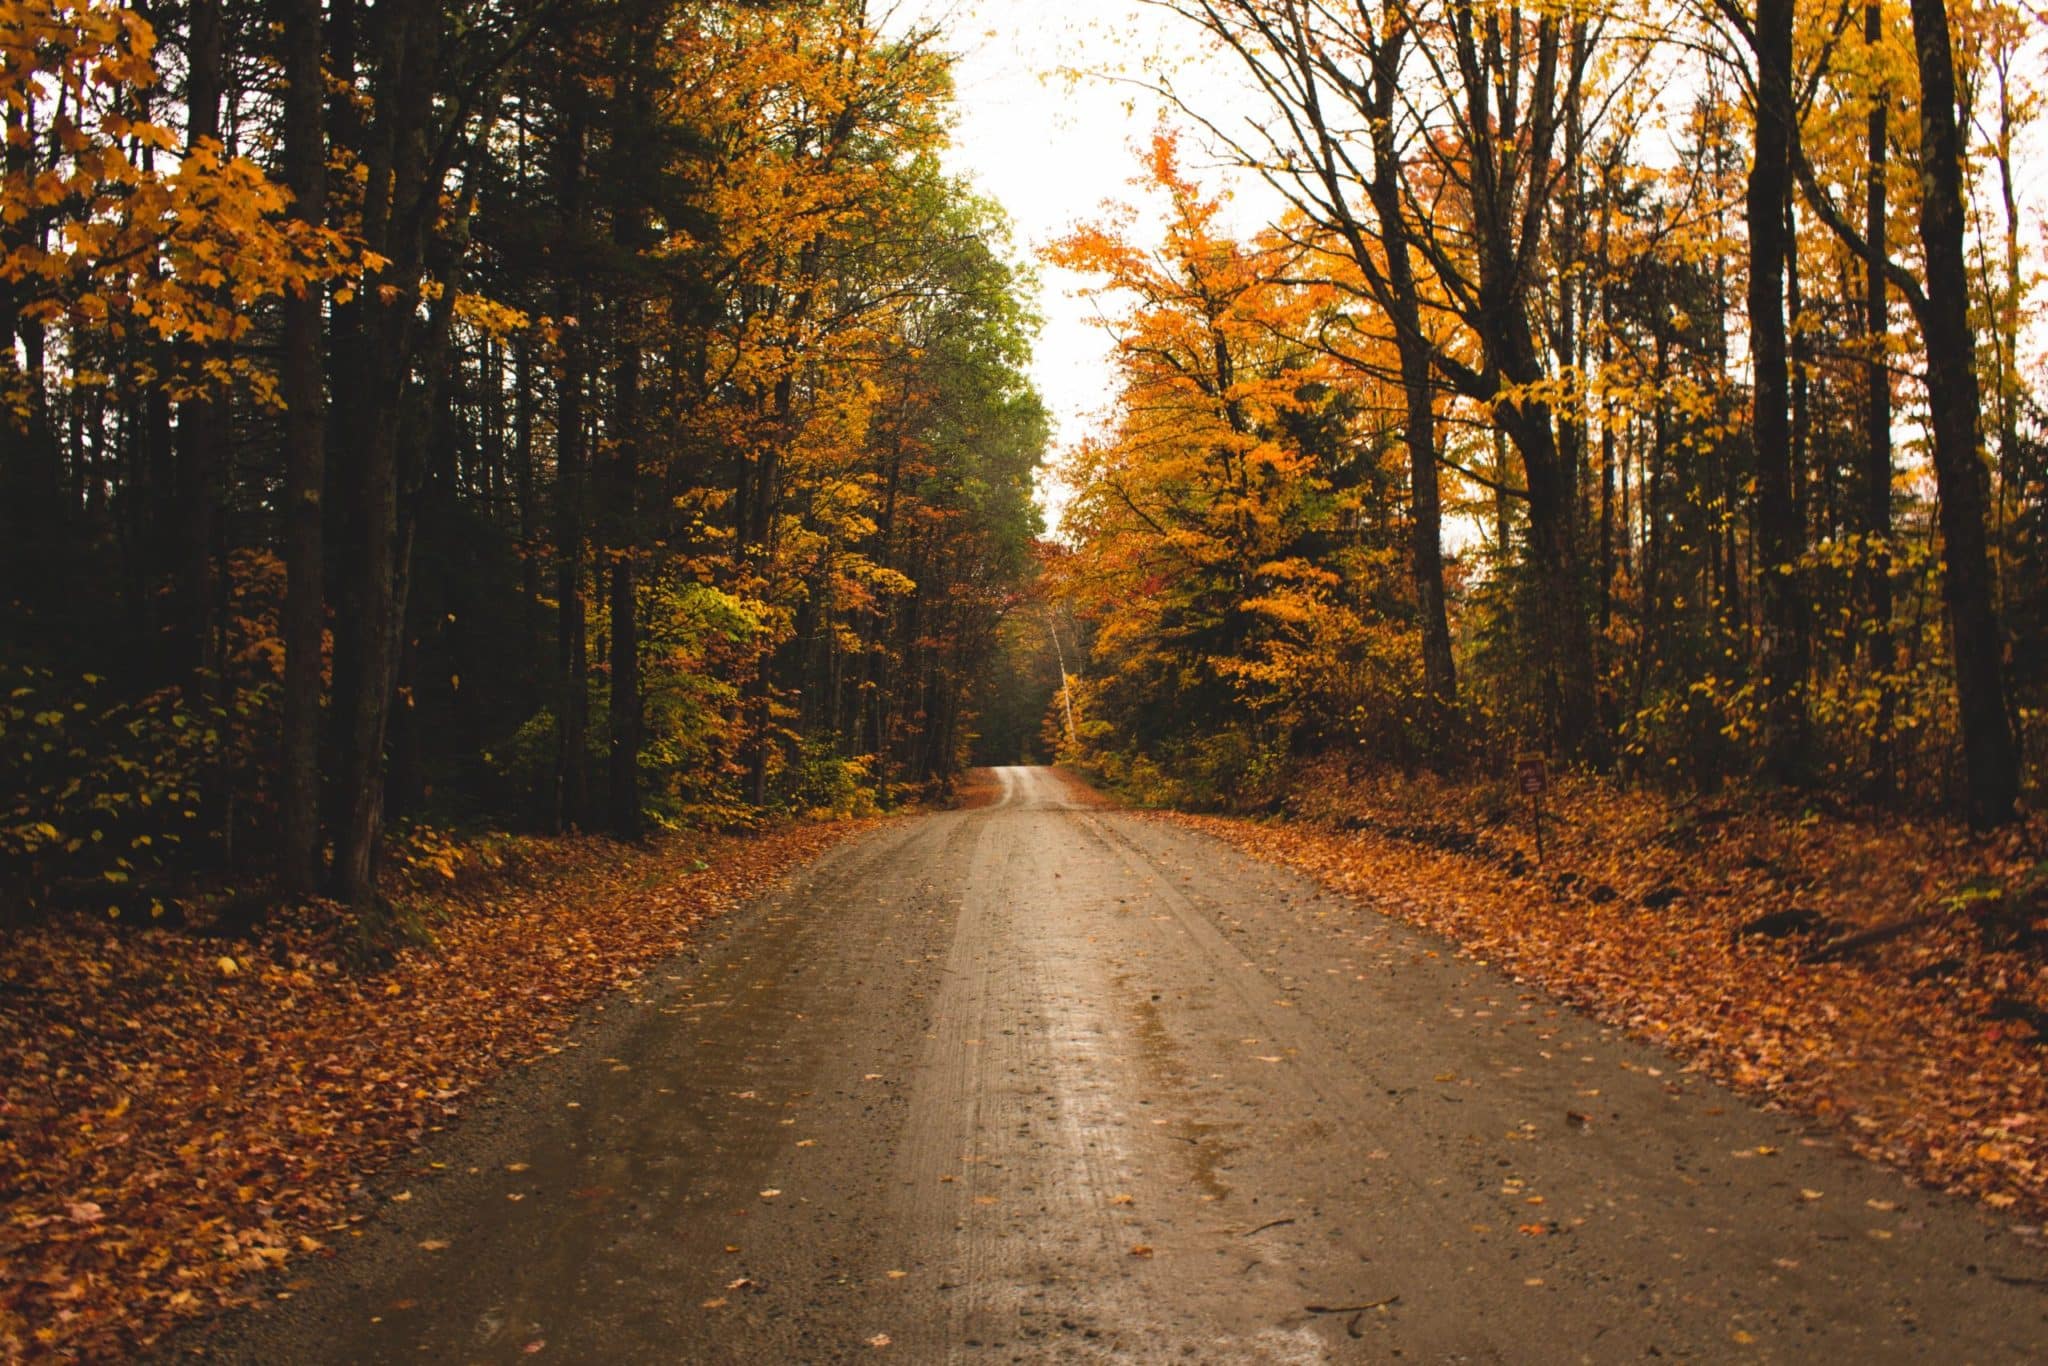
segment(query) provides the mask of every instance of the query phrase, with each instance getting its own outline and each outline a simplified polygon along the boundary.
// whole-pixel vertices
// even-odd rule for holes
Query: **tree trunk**
[[[319,790],[318,760],[324,593],[322,489],[325,477],[325,391],[321,352],[321,296],[316,286],[284,299],[280,389],[285,405],[284,557],[288,584],[282,624],[284,647],[280,884],[287,895],[302,896],[313,889],[317,873]],[[294,196],[293,217],[311,227],[324,221],[326,152],[322,74],[321,0],[285,0],[283,34],[285,178]]]
[[[513,480],[520,551],[520,613],[521,637],[526,645],[529,659],[539,659],[541,648],[541,538],[535,462],[535,381],[531,339],[524,334],[514,339],[514,397]]]
[[[227,394],[223,390],[188,398],[180,402],[177,426],[178,482],[177,661],[189,706],[203,705],[213,694],[221,663],[213,646],[214,569],[216,532],[219,515],[221,457],[228,437]],[[190,7],[187,49],[187,148],[220,139],[224,57],[223,15],[220,0],[194,0]],[[207,360],[223,358],[219,346],[187,342],[178,346],[180,365],[190,383],[210,388],[215,384],[204,368]]]
[[[1758,0],[1755,37],[1757,72],[1754,159],[1748,182],[1746,204],[1751,261],[1747,299],[1754,379],[1751,429],[1757,472],[1756,515],[1763,628],[1763,689],[1770,775],[1778,782],[1795,785],[1806,782],[1808,753],[1805,699],[1806,654],[1802,602],[1794,567],[1801,554],[1801,531],[1794,494],[1784,287],[1790,243],[1786,211],[1791,181],[1793,26],[1793,0]]]
[[[405,543],[399,527],[399,461],[418,303],[412,286],[422,266],[424,228],[422,199],[430,181],[426,136],[433,109],[431,79],[437,57],[439,12],[431,5],[411,2],[388,17],[377,73],[378,95],[363,213],[365,243],[392,262],[389,278],[400,285],[396,297],[375,299],[368,311],[354,378],[361,387],[349,400],[364,410],[362,441],[352,483],[358,517],[359,551],[347,606],[356,615],[356,649],[349,694],[335,698],[348,717],[336,869],[339,894],[360,908],[374,903],[376,866],[384,813],[384,757],[402,622]]]
[[[1386,264],[1386,304],[1396,332],[1405,410],[1404,443],[1407,448],[1411,497],[1410,571],[1416,594],[1423,649],[1424,693],[1432,710],[1431,731],[1439,741],[1445,738],[1456,707],[1456,673],[1449,632],[1443,573],[1441,510],[1430,342],[1422,328],[1419,297],[1401,203],[1401,159],[1394,141],[1393,114],[1398,94],[1403,39],[1398,29],[1373,49],[1373,172],[1368,191]],[[1332,176],[1329,183],[1333,205],[1339,209],[1354,258],[1370,261],[1370,247],[1342,207],[1343,196]]]
[[[1922,322],[1927,346],[1927,387],[1939,499],[1945,598],[1950,620],[1967,781],[1969,819],[1983,829],[2012,820],[2019,787],[2018,757],[2006,708],[2001,638],[1986,540],[1988,483],[1979,443],[1981,405],[1969,308],[1960,136],[1949,22],[1944,0],[1912,0],[1911,13],[1921,85],[1922,198],[1920,232],[1927,272],[1927,305]]]
[[[555,829],[562,830],[580,824],[586,816],[588,787],[586,767],[588,719],[586,616],[583,594],[585,532],[583,522],[585,342],[581,314],[584,302],[578,270],[572,265],[558,292],[560,314],[576,321],[564,329],[560,367],[556,382],[556,485],[555,489],[557,630],[556,748],[552,804]],[[566,255],[581,250],[585,128],[579,113],[566,130],[558,190],[563,214],[562,241]]]
[[[1894,649],[1891,628],[1893,610],[1890,555],[1893,469],[1891,380],[1886,342],[1890,328],[1886,268],[1889,252],[1887,219],[1888,105],[1890,91],[1881,85],[1873,94],[1867,125],[1865,305],[1864,329],[1870,350],[1866,374],[1866,439],[1861,487],[1861,527],[1865,540],[1862,567],[1868,614],[1868,666],[1878,701],[1870,752],[1872,795],[1882,803],[1895,795],[1895,760],[1892,730],[1896,704]],[[1865,7],[1864,34],[1866,47],[1874,51],[1883,40],[1882,3],[1874,0]]]
[[[634,838],[641,832],[639,761],[641,742],[641,699],[635,586],[636,500],[642,444],[640,307],[637,295],[628,292],[620,301],[616,343],[619,348],[615,385],[613,453],[609,466],[608,510],[610,557],[609,824],[615,836]],[[614,239],[629,252],[638,249],[637,210],[622,211],[614,224]]]

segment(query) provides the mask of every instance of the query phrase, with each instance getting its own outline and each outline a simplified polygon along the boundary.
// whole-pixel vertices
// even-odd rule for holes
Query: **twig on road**
[[[1297,1220],[1293,1218],[1282,1218],[1269,1221],[1238,1236],[1243,1237],[1249,1237],[1276,1227],[1295,1224]]]
[[[1306,1305],[1305,1311],[1312,1314],[1323,1315],[1360,1313],[1372,1309],[1388,1306],[1398,1302],[1400,1296],[1396,1294],[1380,1300],[1356,1305],[1338,1306]]]

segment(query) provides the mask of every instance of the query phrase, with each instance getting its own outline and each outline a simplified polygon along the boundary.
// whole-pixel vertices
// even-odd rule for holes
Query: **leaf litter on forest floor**
[[[591,837],[530,841],[518,865],[456,888],[431,917],[432,947],[404,948],[387,969],[364,976],[344,967],[345,923],[332,905],[286,911],[229,954],[202,932],[60,921],[15,932],[0,949],[0,1078],[0,1266],[0,1359],[129,1357],[181,1323],[250,1301],[289,1259],[335,1255],[313,1238],[360,1223],[366,1183],[460,1113],[462,1100],[502,1068],[564,1051],[553,1043],[593,998],[628,984],[684,946],[698,925],[754,895],[787,870],[873,822],[798,825],[762,836],[681,836],[636,850]]]

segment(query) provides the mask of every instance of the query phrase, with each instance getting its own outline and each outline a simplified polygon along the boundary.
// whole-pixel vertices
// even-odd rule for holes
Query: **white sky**
[[[1162,116],[1161,102],[1135,83],[1162,71],[1176,72],[1181,89],[1200,88],[1226,111],[1239,96],[1234,73],[1221,58],[1206,57],[1202,35],[1188,22],[1137,0],[901,0],[882,23],[891,32],[939,22],[949,35],[941,46],[956,54],[957,126],[948,164],[1004,206],[1014,223],[1020,257],[1035,262],[1039,250],[1080,223],[1099,217],[1105,204],[1133,200],[1138,146],[1147,140]],[[1077,288],[1080,278],[1037,261],[1043,327],[1032,375],[1055,420],[1055,458],[1093,429],[1112,401],[1109,340]],[[1264,187],[1247,186],[1243,231],[1256,231],[1272,214],[1250,211]],[[1040,491],[1049,513],[1056,516],[1064,492],[1048,479]],[[1190,139],[1190,161],[1198,157],[1199,140]]]

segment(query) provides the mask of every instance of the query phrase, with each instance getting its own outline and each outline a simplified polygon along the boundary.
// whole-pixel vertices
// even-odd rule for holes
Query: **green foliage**
[[[791,814],[812,817],[853,817],[871,815],[877,810],[877,799],[871,775],[873,756],[850,758],[835,752],[829,740],[806,739],[799,742],[795,756],[779,771],[775,805]]]
[[[0,898],[22,913],[58,904],[104,910],[111,915],[163,916],[168,906],[170,875],[210,855],[219,858],[230,824],[266,802],[267,767],[246,742],[271,700],[268,686],[240,691],[232,725],[213,706],[195,710],[174,690],[130,700],[111,699],[108,680],[93,674],[67,678],[43,667],[0,666]],[[228,794],[238,794],[244,810],[238,817]]]
[[[1191,810],[1233,809],[1256,805],[1276,791],[1289,759],[1286,748],[1251,724],[1234,723],[1207,734],[1177,738],[1148,753],[1109,749],[1097,750],[1084,765],[1128,801],[1144,806]]]
[[[738,739],[729,721],[741,693],[731,680],[733,660],[750,658],[765,627],[763,608],[712,586],[667,578],[642,593],[642,745],[639,756],[644,815],[663,828],[699,824],[723,827],[745,822],[736,754]],[[506,799],[536,824],[551,816],[559,745],[555,709],[544,706],[484,755]],[[610,691],[606,679],[594,675],[586,683],[585,772],[602,772],[608,759]],[[592,630],[602,632],[608,623],[602,608],[593,614]]]

